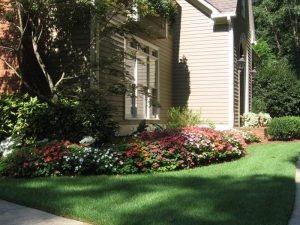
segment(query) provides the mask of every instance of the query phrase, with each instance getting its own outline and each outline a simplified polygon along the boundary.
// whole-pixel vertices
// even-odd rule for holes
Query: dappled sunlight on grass
[[[239,225],[268,224],[273,225],[286,224],[292,211],[295,189],[294,181],[295,161],[300,152],[300,144],[290,143],[291,144],[268,145],[257,145],[249,148],[249,156],[237,161],[184,171],[144,175],[115,176],[111,177],[106,176],[42,178],[36,179],[12,179],[4,178],[0,179],[0,198],[42,209],[61,215],[76,218],[96,224],[132,225],[149,224],[180,224]]]

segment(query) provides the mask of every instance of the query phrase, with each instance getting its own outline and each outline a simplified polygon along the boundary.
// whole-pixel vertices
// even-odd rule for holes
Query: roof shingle
[[[237,6],[237,1],[239,0],[204,0],[207,2],[217,9],[222,13],[229,12],[234,12],[235,14]]]

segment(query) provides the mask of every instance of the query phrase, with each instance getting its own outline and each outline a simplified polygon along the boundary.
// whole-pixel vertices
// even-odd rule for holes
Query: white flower
[[[96,140],[92,137],[91,136],[87,136],[83,138],[79,143],[81,144],[88,145],[88,146],[93,144]]]

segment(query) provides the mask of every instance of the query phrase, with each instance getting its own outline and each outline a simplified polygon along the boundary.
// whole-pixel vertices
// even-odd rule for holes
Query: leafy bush
[[[251,128],[259,127],[263,127],[267,126],[271,119],[270,115],[267,113],[263,113],[261,112],[257,114],[255,113],[250,112],[248,113],[244,113],[243,115],[243,119],[244,127],[253,127]]]
[[[77,143],[83,136],[92,136],[96,138],[97,142],[103,142],[107,141],[113,136],[114,136],[118,128],[117,123],[112,120],[112,108],[104,99],[104,97],[95,91],[88,91],[81,95],[79,101],[73,101],[62,98],[58,104],[50,105],[46,103],[42,103],[35,97],[31,97],[27,94],[23,95],[5,96],[0,96],[0,111],[1,115],[0,120],[0,141],[8,137],[20,136],[25,135],[25,139],[36,140],[40,140],[46,138],[52,140],[58,140],[67,139]]]
[[[168,119],[167,128],[172,129],[180,128],[197,125],[201,123],[201,118],[200,114],[194,114],[192,110],[187,108],[188,107],[173,107],[171,108],[170,108],[168,114],[169,112]]]
[[[81,95],[77,109],[76,107],[76,112],[75,121],[82,125],[81,135],[79,138],[86,136],[91,136],[95,137],[98,143],[105,142],[109,141],[111,137],[115,136],[116,131],[118,130],[118,126],[116,122],[112,120],[112,115],[113,109],[109,103],[105,99],[103,95],[99,92],[95,90],[89,90]]]
[[[258,73],[254,81],[253,86],[253,111],[258,112],[262,111],[267,112],[273,117],[289,116],[295,116],[300,115],[300,83],[296,76],[295,72],[285,60],[281,60],[268,63],[261,65],[258,69]]]
[[[29,127],[29,121],[30,119],[36,111],[44,110],[48,106],[44,103],[42,103],[35,97],[31,97],[27,94],[23,95],[1,95],[0,98],[0,141],[8,137],[14,136],[18,136],[23,135],[25,130]]]
[[[274,140],[286,140],[299,139],[300,137],[300,117],[299,117],[285,116],[287,117],[274,118],[270,123],[268,129],[268,133],[272,138]]]
[[[78,121],[76,121],[76,105],[71,104],[67,105],[59,104],[61,105],[49,105],[41,110],[35,111],[29,121],[30,125],[26,130],[26,138],[32,138],[36,140],[47,139],[53,140],[68,139],[74,141],[78,141],[82,134],[82,124]]]

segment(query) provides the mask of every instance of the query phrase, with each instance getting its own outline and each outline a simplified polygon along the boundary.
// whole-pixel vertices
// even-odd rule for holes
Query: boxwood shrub
[[[285,141],[295,139],[299,139],[300,137],[300,117],[290,116],[286,116],[284,117],[274,118],[270,123],[268,129],[268,133],[274,141],[275,140],[283,140]]]

